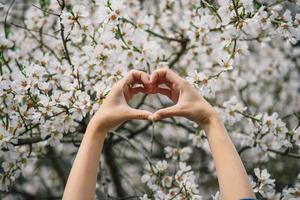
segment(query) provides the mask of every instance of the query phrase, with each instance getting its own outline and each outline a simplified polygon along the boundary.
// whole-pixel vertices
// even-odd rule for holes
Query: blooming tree
[[[118,80],[132,68],[151,73],[154,69],[166,66],[176,71],[196,87],[221,115],[246,167],[254,189],[259,199],[300,199],[300,191],[300,27],[299,0],[290,1],[214,0],[99,0],[42,0],[23,3],[13,0],[0,4],[1,19],[0,38],[0,178],[1,199],[13,199],[19,197],[30,199],[35,197],[52,199],[61,197],[70,167],[90,118],[98,109],[113,83]],[[181,118],[171,118],[154,123],[150,122],[129,121],[111,131],[106,139],[98,177],[96,195],[98,199],[113,199],[120,196],[126,199],[180,199],[218,199],[219,194],[214,166],[204,131],[194,124]],[[138,95],[130,106],[153,111],[170,105],[170,101],[159,95]]]

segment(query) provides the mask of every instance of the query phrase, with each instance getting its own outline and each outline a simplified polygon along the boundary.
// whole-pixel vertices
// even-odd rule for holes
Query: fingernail
[[[152,77],[149,78],[150,83],[152,83]]]
[[[149,120],[153,121],[157,121],[158,117],[156,114],[153,114],[149,116]]]
[[[148,118],[148,120],[153,121],[155,121],[155,116],[154,115],[150,115]]]
[[[153,116],[151,114],[149,117],[148,115],[148,120],[151,121],[153,120]]]

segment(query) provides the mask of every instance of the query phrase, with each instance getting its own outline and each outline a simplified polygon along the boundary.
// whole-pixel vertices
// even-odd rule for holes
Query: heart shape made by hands
[[[144,72],[133,70],[133,80],[131,81],[131,85],[125,87],[124,92],[125,98],[127,101],[132,98],[133,95],[140,92],[147,94],[161,94],[166,96],[173,101],[175,105],[155,111],[151,116],[151,120],[156,120],[167,117],[176,116],[181,116],[180,110],[181,102],[179,102],[182,85],[186,84],[186,80],[181,77],[174,72],[166,68],[162,68],[155,71],[150,75]],[[139,86],[134,87],[137,83]],[[162,86],[160,85],[165,85],[166,87]]]
[[[126,91],[126,87],[124,92],[126,100],[130,99],[135,93],[142,92],[148,94],[154,94],[158,93],[166,96],[170,98],[175,104],[172,106],[160,109],[151,114],[147,119],[156,121],[163,118],[179,116],[180,117],[185,117],[201,125],[207,124],[208,121],[210,121],[211,117],[215,116],[216,112],[212,106],[206,101],[188,81],[181,77],[173,71],[167,68],[161,68],[156,70],[150,75],[144,72],[135,71],[131,77],[132,80],[128,82],[135,84],[142,84],[142,86],[135,87],[127,86],[127,93]],[[161,87],[162,84],[166,85],[168,87]]]

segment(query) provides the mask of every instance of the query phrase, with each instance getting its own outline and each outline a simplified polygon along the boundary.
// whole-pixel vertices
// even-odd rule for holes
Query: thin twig
[[[181,46],[180,49],[176,54],[175,58],[169,63],[169,68],[173,68],[174,66],[180,59],[184,54],[186,51],[189,40],[190,39],[183,39],[181,43],[180,42]]]
[[[31,5],[40,10],[41,10],[41,11],[55,16],[60,17],[60,14],[55,13],[48,10],[45,10],[41,8],[34,4]]]
[[[67,45],[67,41],[64,35],[64,30],[65,28],[62,22],[62,18],[61,16],[65,7],[65,1],[63,0],[61,4],[60,3],[61,8],[61,12],[59,17],[60,19],[60,33],[63,45],[65,56],[66,59],[71,66],[73,66],[69,53],[69,51]]]
[[[168,41],[175,41],[180,43],[184,42],[184,40],[176,38],[173,38],[166,36],[160,34],[152,31],[153,30],[147,29],[145,31],[150,34],[161,39]]]
[[[29,31],[41,33],[40,32],[39,30],[31,29],[30,29],[27,27],[22,26],[14,23],[9,23],[12,25],[18,28],[19,28]],[[42,32],[42,34],[53,38],[58,40],[59,38],[54,35],[44,32]]]
[[[7,38],[8,37],[8,33],[6,31],[8,25],[7,24],[7,19],[10,11],[12,7],[15,2],[15,0],[13,0],[9,6],[8,10],[7,11],[5,16],[4,23],[5,37]]]
[[[291,153],[287,152],[282,152],[272,149],[271,150],[270,148],[266,150],[280,155],[294,158],[300,159],[300,155],[298,154]]]
[[[114,131],[111,131],[111,134],[115,135],[121,138],[126,141],[136,150],[141,153],[146,160],[147,160],[150,165],[153,165],[149,157],[137,147],[125,136],[121,135]]]
[[[234,8],[234,9],[238,22],[240,19],[237,6],[239,5],[237,5],[235,0],[232,0],[232,1]]]

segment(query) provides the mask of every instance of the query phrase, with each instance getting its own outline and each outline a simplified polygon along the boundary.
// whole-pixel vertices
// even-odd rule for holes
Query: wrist
[[[222,125],[223,125],[223,121],[219,115],[217,115],[219,114],[215,112],[211,114],[210,117],[208,117],[205,123],[201,125],[206,134],[208,134],[212,128]]]
[[[86,130],[86,134],[87,134],[92,138],[98,141],[104,141],[107,134],[108,130],[107,130],[101,126],[102,125],[96,122],[92,119],[91,119],[88,125]]]
[[[107,133],[109,131],[109,127],[107,127],[107,114],[102,111],[98,110],[90,120],[88,124],[88,127],[90,127],[101,133]]]

